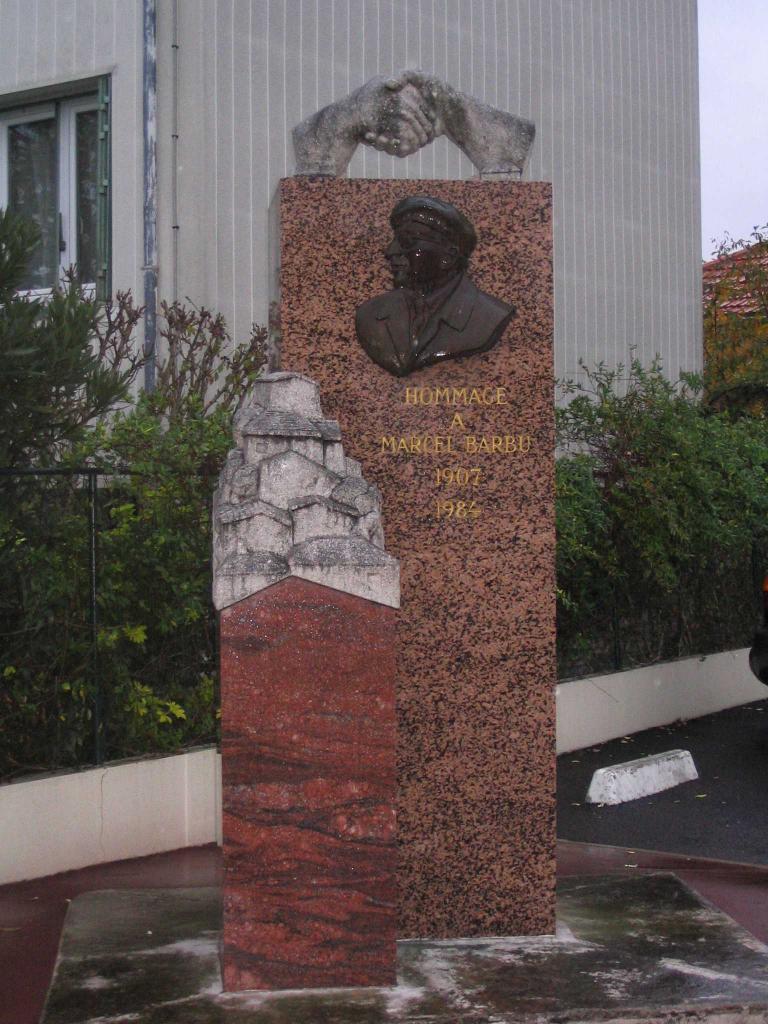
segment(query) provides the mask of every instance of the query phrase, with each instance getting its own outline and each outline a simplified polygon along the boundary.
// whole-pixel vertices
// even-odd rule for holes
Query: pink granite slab
[[[386,548],[401,559],[402,605],[397,619],[398,653],[399,790],[398,811],[400,935],[445,937],[545,933],[554,929],[554,609],[553,426],[551,187],[545,183],[390,181],[294,178],[280,185],[282,368],[307,373],[320,384],[325,413],[341,422],[347,453],[362,462],[364,473],[382,488]],[[356,306],[391,287],[383,251],[390,238],[388,216],[396,201],[419,192],[452,202],[472,220],[480,237],[470,272],[479,288],[515,306],[518,312],[500,343],[491,352],[437,364],[399,380],[373,363],[358,344],[353,327]],[[450,435],[460,450],[466,436],[530,436],[530,450],[523,454],[417,455],[381,453],[381,436]],[[506,405],[460,409],[405,404],[406,387],[505,387]],[[436,470],[460,466],[481,469],[480,487],[437,487]],[[437,499],[474,500],[482,511],[478,518],[436,518]],[[453,412],[466,413],[454,426]]]

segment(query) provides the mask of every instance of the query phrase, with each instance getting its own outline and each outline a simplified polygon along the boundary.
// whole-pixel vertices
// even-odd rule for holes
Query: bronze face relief
[[[499,341],[514,312],[512,307],[479,290],[467,274],[470,256],[477,242],[476,232],[468,219],[453,205],[431,197],[410,197],[396,204],[389,218],[394,236],[385,253],[393,278],[394,289],[364,303],[356,311],[356,330],[358,341],[372,360],[392,374],[402,377],[439,361],[486,351]]]

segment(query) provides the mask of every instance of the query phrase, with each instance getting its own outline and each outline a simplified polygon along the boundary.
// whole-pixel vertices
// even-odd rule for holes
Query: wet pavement
[[[99,889],[120,889],[129,890],[175,886],[217,886],[221,880],[221,858],[219,849],[212,844],[163,854],[110,863],[0,887],[0,1024],[38,1024],[54,968],[64,920],[71,901],[80,894]]]
[[[0,887],[0,1023],[5,1024],[38,1024],[54,967],[63,922],[70,902],[83,893],[114,888],[126,892],[176,886],[186,888],[217,888],[221,879],[220,851],[213,845],[92,867],[37,880]],[[723,863],[676,855],[561,841],[558,845],[558,874],[562,881],[583,875],[634,878],[650,872],[672,872],[706,900],[724,911],[760,940],[768,943],[768,868]]]
[[[595,844],[634,847],[746,863],[768,865],[768,699],[685,722],[646,731],[558,757],[558,836],[564,839]],[[690,750],[700,778],[657,794],[616,806],[588,805],[584,800],[595,769],[674,749]]]
[[[561,880],[583,875],[631,878],[659,871],[672,872],[707,901],[722,910],[764,943],[768,938],[768,823],[766,819],[766,769],[768,765],[768,700],[705,718],[648,732],[559,758],[559,814],[558,875]],[[127,891],[174,887],[215,888],[221,879],[220,851],[211,845],[83,869],[47,878],[0,887],[0,1024],[38,1024],[53,971],[62,927],[70,901],[82,893],[111,889]],[[584,798],[593,768],[677,747],[691,750],[701,779],[658,795],[615,808],[585,807]]]
[[[130,1021],[142,1024],[375,1024],[493,1022],[513,1024],[604,1020],[671,1021],[687,1011],[695,1020],[720,1019],[726,1007],[734,1020],[764,1021],[768,1015],[768,949],[730,919],[703,901],[671,874],[562,879],[558,887],[558,936],[547,937],[398,942],[398,985],[390,988],[348,989],[278,993],[221,993],[218,954],[220,899],[218,888],[91,892],[73,901],[66,919],[59,961],[43,1021],[47,1024],[114,1024]]]

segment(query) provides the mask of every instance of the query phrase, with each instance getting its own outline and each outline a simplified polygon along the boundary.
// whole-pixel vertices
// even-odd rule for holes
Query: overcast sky
[[[702,224],[703,255],[707,258],[713,251],[712,238],[721,239],[727,233],[736,239],[748,237],[754,226],[768,223],[768,0],[698,0],[701,125]]]

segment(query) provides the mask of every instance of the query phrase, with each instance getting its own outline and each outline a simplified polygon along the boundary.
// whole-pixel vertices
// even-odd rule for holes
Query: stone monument
[[[393,984],[395,979],[395,825],[394,610],[399,602],[398,562],[384,551],[379,491],[363,479],[359,464],[345,456],[338,424],[324,417],[316,385],[297,374],[276,373],[257,380],[248,405],[235,418],[235,447],[220,477],[214,505],[214,601],[220,612],[224,865],[223,979],[226,989],[269,989]]]
[[[522,118],[487,107],[423,72],[408,71],[393,79],[376,79],[302,123],[294,132],[298,175],[282,181],[278,192],[281,338],[272,355],[273,369],[236,425],[236,448],[222,477],[217,505],[216,598],[221,612],[225,841],[224,975],[227,988],[381,984],[394,973],[394,936],[436,938],[545,933],[554,931],[554,571],[551,190],[549,184],[520,182],[534,127]],[[444,133],[470,156],[486,181],[350,180],[339,178],[359,143],[404,156]],[[394,810],[397,818],[397,887],[394,883]],[[316,381],[325,411],[308,392]]]
[[[554,591],[551,187],[517,181],[533,126],[507,113],[491,110],[420,72],[376,79],[302,124],[295,135],[301,176],[282,182],[279,194],[283,337],[274,354],[286,367],[261,377],[234,425],[235,444],[220,478],[214,509],[214,594],[221,625],[224,851],[223,993],[217,963],[218,891],[204,888],[84,893],[70,906],[44,1023],[109,1020],[299,1023],[615,1022],[766,1022],[765,947],[670,875],[561,880],[561,935],[554,932]],[[336,179],[358,142],[406,154],[444,131],[495,181],[352,181]],[[413,937],[400,945],[400,975],[395,986],[395,939]]]

